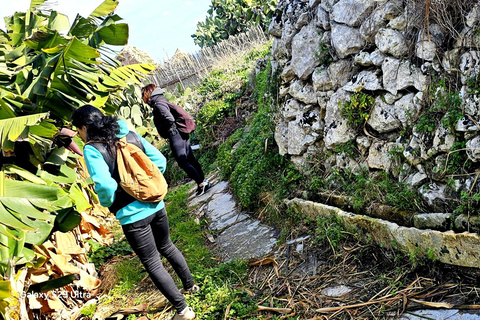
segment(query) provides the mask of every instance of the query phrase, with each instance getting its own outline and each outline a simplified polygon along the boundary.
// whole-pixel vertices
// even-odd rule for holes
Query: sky
[[[194,44],[192,36],[196,31],[196,26],[199,21],[204,21],[212,0],[120,0],[115,13],[119,15],[129,26],[129,41],[128,45],[136,47],[148,53],[155,61],[160,62],[172,56],[177,49],[187,53],[193,53],[201,48]],[[52,9],[68,16],[71,25],[77,13],[86,17],[104,0],[57,0],[49,2]],[[25,12],[30,4],[30,0],[1,0],[0,13],[0,29],[5,30],[3,17],[12,15],[17,11]]]

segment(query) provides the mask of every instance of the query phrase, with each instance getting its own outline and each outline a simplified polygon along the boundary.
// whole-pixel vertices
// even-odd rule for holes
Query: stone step
[[[413,254],[416,256],[426,256],[437,260],[443,263],[466,267],[480,268],[480,238],[478,234],[469,232],[457,233],[450,231],[443,232],[435,230],[424,229],[420,229],[412,227],[404,227],[388,221],[363,215],[346,212],[338,208],[306,200],[296,198],[291,200],[286,200],[285,203],[296,212],[304,216],[314,219],[318,217],[336,217],[347,228],[352,230],[361,238],[365,241],[372,241],[376,244],[390,248],[393,247],[407,254]]]

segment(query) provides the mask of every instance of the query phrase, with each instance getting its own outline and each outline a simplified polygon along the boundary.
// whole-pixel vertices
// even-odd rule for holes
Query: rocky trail
[[[463,269],[439,263],[424,266],[413,272],[408,272],[408,266],[399,264],[395,253],[390,250],[359,242],[350,237],[336,246],[320,242],[307,230],[296,230],[283,242],[279,241],[280,232],[258,220],[240,209],[227,183],[212,176],[210,180],[214,186],[206,193],[198,197],[194,195],[195,187],[190,190],[189,205],[195,218],[208,220],[207,241],[218,259],[225,262],[236,259],[248,260],[250,266],[248,280],[242,287],[258,305],[257,313],[251,318],[262,319],[366,319],[401,319],[405,320],[430,319],[442,320],[464,319],[480,319],[480,311],[477,304],[480,299],[479,276],[475,269]],[[149,293],[149,319],[170,319],[172,310],[161,294],[156,290],[147,277],[139,289]],[[146,314],[147,304],[113,311],[112,306],[98,309],[96,319],[125,319],[129,313]]]

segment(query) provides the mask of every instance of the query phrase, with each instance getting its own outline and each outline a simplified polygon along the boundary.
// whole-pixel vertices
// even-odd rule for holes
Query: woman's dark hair
[[[150,102],[151,95],[154,90],[156,87],[156,85],[154,84],[148,84],[141,89],[142,95],[142,99],[144,102],[145,103],[149,104]]]
[[[87,104],[75,110],[72,116],[72,123],[75,127],[80,128],[84,125],[87,129],[87,141],[92,140],[96,140],[105,141],[109,147],[113,150],[115,146],[115,142],[119,139],[115,136],[119,133],[120,128],[116,118],[104,114],[96,107]]]

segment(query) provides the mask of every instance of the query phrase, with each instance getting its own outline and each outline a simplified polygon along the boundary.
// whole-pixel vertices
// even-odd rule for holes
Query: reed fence
[[[206,75],[217,62],[239,54],[254,48],[269,41],[263,30],[257,26],[253,26],[249,31],[230,38],[219,43],[215,46],[204,48],[192,54],[188,54],[184,53],[179,50],[170,58],[157,65],[157,70],[150,76],[150,80],[163,88],[170,88],[175,86],[179,83],[183,89],[194,84]]]

